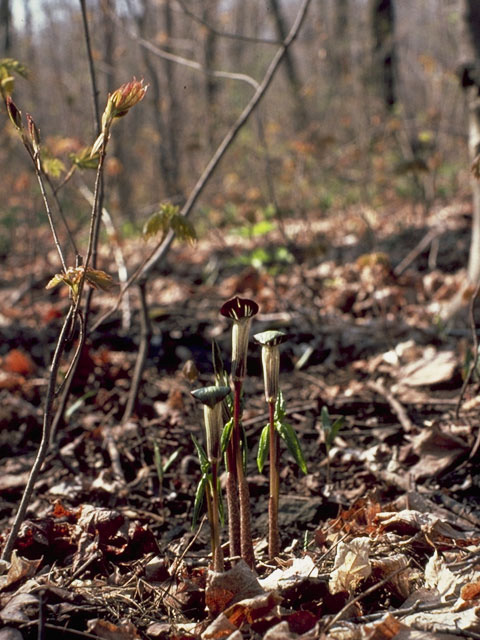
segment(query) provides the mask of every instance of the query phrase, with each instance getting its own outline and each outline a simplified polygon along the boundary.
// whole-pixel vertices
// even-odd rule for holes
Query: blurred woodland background
[[[337,216],[340,223],[346,210],[355,207],[367,227],[380,210],[407,218],[428,215],[434,205],[468,194],[467,103],[457,72],[461,52],[462,4],[454,0],[316,0],[310,5],[307,20],[263,101],[231,147],[202,197],[193,220],[200,236],[213,230],[238,228],[251,234],[268,232],[287,218],[318,220]],[[123,237],[136,233],[162,200],[181,205],[229,128],[250,99],[298,11],[300,0],[101,0],[86,3],[102,110],[108,93],[135,75],[150,85],[146,98],[132,117],[118,123],[108,152],[106,205]],[[17,78],[13,96],[18,107],[32,114],[51,155],[50,170],[56,183],[61,183],[70,165],[69,156],[95,140],[92,94],[80,4],[71,0],[0,0],[0,57],[19,59],[29,69],[28,79]],[[6,114],[1,120],[0,173],[0,255],[32,256],[32,251],[44,252],[38,242],[38,228],[46,224],[34,175]],[[89,208],[77,188],[94,175],[77,177],[59,193],[74,229],[87,235]]]

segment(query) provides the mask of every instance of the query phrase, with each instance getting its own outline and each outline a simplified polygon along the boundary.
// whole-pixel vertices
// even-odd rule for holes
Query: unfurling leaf
[[[257,467],[260,473],[261,471],[262,473],[268,451],[269,445],[269,425],[267,424],[263,429],[260,437],[257,455]]]
[[[92,154],[92,147],[86,147],[77,153],[73,153],[69,155],[71,162],[80,169],[97,169],[99,161],[99,152]]]
[[[143,230],[143,234],[148,238],[155,236],[161,232],[164,236],[170,229],[174,231],[178,238],[182,240],[186,240],[192,243],[196,238],[196,234],[193,227],[179,212],[179,207],[175,206],[170,203],[165,203],[160,206],[160,210],[152,214],[145,224]]]
[[[223,456],[227,448],[231,435],[233,428],[233,418],[231,418],[224,426],[221,436],[221,452]]]
[[[46,150],[42,148],[41,153],[41,157],[42,167],[46,174],[54,178],[58,178],[65,170],[65,165],[60,159],[53,156]]]
[[[71,294],[74,300],[78,296],[83,275],[85,270],[83,266],[78,267],[69,267],[65,273],[56,274],[46,285],[47,290],[53,288],[62,282],[70,288]],[[90,268],[87,268],[85,278],[85,280],[90,286],[106,291],[110,290],[115,284],[110,276],[103,271]]]
[[[115,285],[115,283],[110,275],[103,271],[90,268],[87,268],[86,275],[86,280],[92,287],[96,289],[100,289],[103,291],[108,291],[112,289]]]
[[[0,77],[4,77],[13,73],[17,74],[24,78],[27,78],[29,74],[28,68],[17,60],[10,58],[0,58]]]
[[[280,422],[275,420],[275,427],[281,437],[285,442],[289,451],[304,474],[307,474],[307,469],[306,462],[304,458],[298,438],[292,426],[288,423],[284,421]]]
[[[48,283],[46,286],[46,289],[51,289],[55,287],[62,282],[64,282],[64,275],[62,274],[56,274]]]
[[[177,237],[181,240],[185,240],[192,244],[197,238],[196,233],[194,228],[189,221],[186,220],[186,218],[178,213],[177,213],[172,216],[170,223],[170,227],[175,233]]]

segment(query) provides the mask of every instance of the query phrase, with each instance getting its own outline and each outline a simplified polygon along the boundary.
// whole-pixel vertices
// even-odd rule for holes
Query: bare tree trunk
[[[459,13],[462,17],[458,36],[459,48],[459,64],[458,71],[462,87],[465,93],[468,107],[468,142],[470,159],[478,168],[480,149],[480,3],[476,0],[458,0]],[[443,320],[449,320],[466,308],[466,305],[480,280],[480,181],[474,171],[471,178],[472,200],[473,207],[472,228],[467,272],[468,276],[452,300],[447,302],[441,312]]]
[[[3,55],[8,56],[11,48],[11,15],[10,0],[0,0],[0,35],[1,33],[0,51]]]
[[[291,51],[287,51],[285,57],[284,61],[287,78],[291,88],[294,101],[294,114],[295,126],[298,131],[304,129],[308,121],[308,116],[302,95],[302,82],[299,70],[298,70],[295,59]],[[270,4],[272,11],[277,33],[280,40],[284,41],[288,33],[288,29],[279,0],[270,0]]]
[[[480,3],[476,0],[463,0],[463,33],[460,41],[463,48],[461,55],[461,74],[462,86],[466,93],[469,111],[468,124],[469,150],[471,162],[475,161],[480,153]],[[468,277],[471,284],[477,284],[480,280],[480,180],[472,175],[471,184],[473,200],[473,209],[472,230],[468,269]]]
[[[380,88],[380,94],[387,110],[391,110],[397,101],[396,80],[396,59],[397,57],[395,43],[395,17],[393,0],[372,0],[371,7],[371,19],[374,53],[374,62],[377,72]]]
[[[131,187],[129,177],[128,163],[129,161],[125,150],[123,125],[117,128],[117,133],[112,139],[112,147],[113,155],[118,159],[120,167],[120,173],[108,180],[113,182],[112,186],[116,194],[116,201],[121,204],[121,213],[127,216],[131,223],[134,221],[133,211],[131,205]],[[102,37],[103,49],[103,63],[106,81],[105,94],[107,95],[115,90],[117,83],[115,71],[115,53],[116,27],[112,15],[115,10],[115,4],[114,0],[102,0],[102,17],[101,15],[103,38]]]
[[[181,188],[181,179],[179,145],[179,138],[181,130],[181,108],[180,101],[177,94],[176,75],[176,64],[170,61],[164,59],[164,66],[167,85],[168,104],[167,109],[168,157],[169,155],[172,189],[170,196],[179,196],[183,205],[183,192]],[[174,39],[175,28],[171,0],[165,0],[164,7],[164,20],[168,44]],[[170,46],[166,46],[167,51],[170,50]]]
[[[348,34],[349,22],[349,0],[337,0],[335,5],[334,30],[335,37],[333,58],[335,66],[335,72],[340,74],[343,79],[348,74],[350,69],[349,40]]]
[[[174,137],[178,132],[174,127],[172,122],[167,122],[164,116],[162,87],[156,67],[148,51],[142,47],[141,52],[148,76],[152,98],[151,102],[154,122],[159,138],[157,149],[157,155],[158,171],[166,193],[163,195],[170,198],[174,196],[180,191],[178,183],[179,183],[177,143]],[[148,39],[147,26],[152,14],[149,0],[141,0],[142,13],[137,16],[137,23],[140,34],[143,38]],[[168,69],[169,62],[166,62],[166,74],[170,89],[170,112],[179,111],[177,103],[172,103],[173,88],[172,88],[174,73],[173,69]],[[166,6],[165,15],[170,21],[166,26],[172,27],[170,10]],[[174,154],[171,153],[174,148]]]
[[[206,71],[204,88],[206,108],[207,136],[207,141],[209,152],[216,146],[215,133],[217,129],[216,114],[218,110],[217,100],[218,86],[218,81],[210,74],[214,68],[217,55],[217,35],[209,28],[203,30],[204,34],[203,41],[203,64]],[[202,19],[208,24],[213,26],[216,22],[218,0],[203,0]]]

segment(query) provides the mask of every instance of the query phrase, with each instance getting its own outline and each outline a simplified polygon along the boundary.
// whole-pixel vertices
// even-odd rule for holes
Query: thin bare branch
[[[155,45],[142,37],[132,29],[128,29],[115,15],[111,18],[116,21],[130,38],[135,42],[158,57],[201,72],[214,77],[240,81],[245,82],[257,90],[259,86],[257,80],[246,74],[224,71],[220,70],[208,71],[204,66],[197,62],[169,52]]]
[[[216,36],[221,37],[255,43],[273,45],[280,45],[281,41],[275,39],[261,38],[239,34],[231,32],[227,32],[218,30],[207,21],[198,16],[188,9],[188,8],[183,0],[177,0],[177,2],[180,6],[183,13],[191,18],[196,22],[204,26]]]

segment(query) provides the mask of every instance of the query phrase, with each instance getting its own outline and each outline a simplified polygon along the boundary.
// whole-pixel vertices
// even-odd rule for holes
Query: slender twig
[[[456,419],[458,419],[460,410],[466,390],[478,365],[479,357],[478,350],[479,344],[474,314],[475,303],[480,291],[480,281],[476,286],[475,290],[470,300],[469,307],[469,319],[472,335],[472,342],[473,354],[472,361],[470,365],[468,373],[463,383],[456,407],[455,414]]]
[[[406,433],[409,433],[415,430],[415,426],[410,419],[404,407],[394,396],[389,389],[388,389],[379,381],[369,381],[367,386],[371,389],[385,398],[398,418]]]
[[[88,61],[90,80],[92,87],[92,96],[93,110],[95,121],[95,127],[97,134],[99,134],[101,125],[98,97],[99,93],[97,88],[96,75],[92,49],[89,28],[87,14],[86,4],[85,0],[80,0],[83,27],[85,40],[87,57]]]
[[[78,315],[81,302],[87,266],[92,257],[93,268],[96,266],[96,255],[99,233],[99,211],[102,205],[103,197],[103,165],[105,157],[107,140],[107,135],[100,151],[99,163],[97,170],[92,208],[87,252],[87,256],[84,262],[84,274],[79,286],[79,291],[73,312],[72,330],[75,325],[75,321]],[[85,342],[86,336],[86,328],[88,323],[91,299],[93,289],[88,290],[84,307],[84,331],[80,335],[77,352],[72,361],[69,377],[62,390],[62,394],[52,426],[52,434],[56,434],[59,425],[63,417],[70,393],[71,387]],[[100,134],[101,124],[96,77],[85,0],[79,0],[81,10],[88,63],[92,88],[92,98],[96,133]],[[77,252],[77,259],[80,263],[80,257]]]
[[[247,74],[217,70],[209,70],[200,63],[172,53],[160,48],[142,37],[131,29],[129,29],[120,21],[116,15],[112,15],[112,19],[123,29],[132,40],[145,49],[149,51],[158,57],[201,72],[213,77],[235,80],[245,82],[257,90],[258,84],[256,80]]]
[[[34,486],[43,464],[49,447],[53,405],[55,397],[55,390],[58,370],[73,316],[73,306],[71,306],[64,321],[57,343],[53,357],[49,375],[43,418],[42,436],[40,445],[34,462],[19,506],[10,532],[7,539],[2,555],[3,560],[10,561],[11,555],[17,536],[26,514],[34,488]]]
[[[133,412],[137,398],[143,372],[149,348],[152,331],[151,324],[148,313],[148,305],[146,295],[146,280],[142,279],[138,284],[140,299],[140,321],[141,325],[140,338],[140,343],[138,351],[133,375],[127,401],[122,419],[122,423],[128,422]]]
[[[73,165],[62,183],[62,184],[55,187],[50,178],[42,169],[43,173],[50,188],[54,199],[57,206],[58,212],[63,223],[74,252],[76,256],[80,254],[77,246],[72,232],[58,195],[59,188],[65,184],[73,173],[75,169],[75,165]]]
[[[248,42],[273,45],[279,45],[280,41],[274,39],[262,38],[229,32],[222,31],[218,30],[207,21],[190,11],[183,0],[177,0],[183,12],[199,24],[201,24],[218,37],[240,40]]]
[[[59,255],[63,270],[66,272],[67,268],[65,260],[55,227],[52,214],[46,192],[43,180],[43,175],[41,161],[38,152],[32,153],[32,159],[34,164],[35,172],[40,188],[48,220],[56,248]]]

